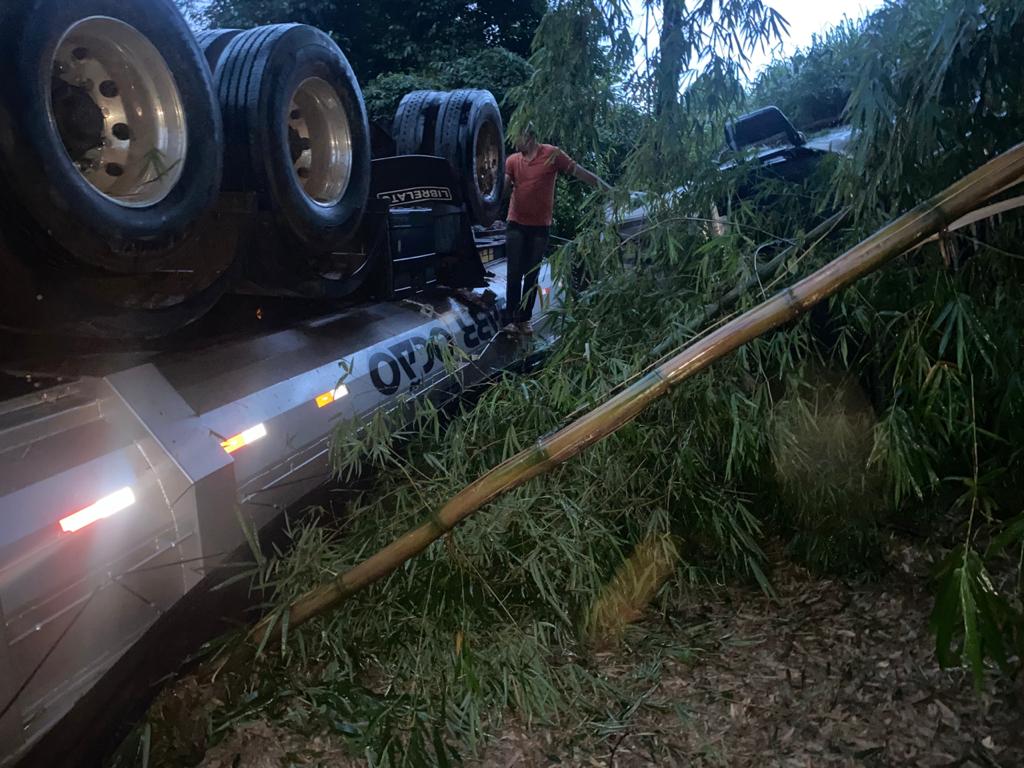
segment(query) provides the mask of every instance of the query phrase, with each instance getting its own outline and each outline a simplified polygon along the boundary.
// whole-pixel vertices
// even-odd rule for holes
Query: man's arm
[[[599,188],[605,191],[611,190],[611,186],[595,174],[574,161],[563,151],[556,147],[553,156],[553,161],[558,171],[572,176],[594,188]]]
[[[576,178],[592,187],[601,189],[607,191],[611,189],[611,186],[598,176],[577,163],[571,173]]]
[[[503,205],[509,201],[513,192],[514,184],[513,177],[506,172],[505,177],[502,204]]]

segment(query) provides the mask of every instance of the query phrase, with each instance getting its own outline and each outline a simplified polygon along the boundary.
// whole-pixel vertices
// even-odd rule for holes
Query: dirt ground
[[[937,667],[927,623],[931,600],[926,588],[927,563],[910,547],[895,548],[890,573],[878,583],[862,585],[817,579],[791,564],[778,567],[773,578],[777,593],[773,599],[753,589],[737,588],[694,595],[692,602],[680,608],[675,619],[699,650],[690,659],[665,657],[653,668],[638,670],[633,656],[620,650],[599,657],[603,674],[635,682],[639,693],[635,704],[604,722],[585,722],[548,727],[507,726],[471,765],[529,768],[556,765],[589,766],[975,766],[985,768],[1024,766],[1024,698],[1019,683],[994,682],[985,693],[976,693],[969,676],[960,670],[942,671]],[[273,768],[286,765],[350,766],[363,764],[345,755],[336,737],[310,740],[261,721],[241,728],[207,754],[203,768]]]

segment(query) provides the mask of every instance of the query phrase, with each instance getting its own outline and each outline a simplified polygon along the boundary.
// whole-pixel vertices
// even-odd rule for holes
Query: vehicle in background
[[[743,170],[749,172],[736,189],[736,199],[741,200],[754,194],[758,185],[765,177],[796,182],[808,177],[826,155],[846,155],[853,131],[849,126],[837,126],[806,136],[797,130],[778,107],[769,106],[741,116],[725,126],[725,147],[717,159],[719,171],[725,173]],[[615,224],[622,239],[636,238],[649,224],[649,205],[647,193],[635,192],[630,195],[630,206],[624,210],[609,210],[608,219]],[[692,214],[697,218],[708,218],[712,224],[707,228],[710,234],[720,233],[725,223],[724,213],[729,205],[724,203],[712,211]],[[658,205],[676,205],[685,200],[687,189],[685,184],[662,197]]]

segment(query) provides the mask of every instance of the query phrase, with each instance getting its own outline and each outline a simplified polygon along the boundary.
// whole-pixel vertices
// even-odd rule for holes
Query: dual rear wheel
[[[462,193],[475,223],[488,227],[499,216],[504,190],[505,140],[502,119],[496,102],[490,91],[462,89],[450,92],[418,91],[406,95],[398,107],[393,126],[397,154],[420,154],[441,156],[450,161],[462,183]]]
[[[214,76],[225,128],[225,190],[255,194],[261,208],[305,251],[316,253],[328,252],[350,239],[358,227],[369,189],[370,155],[368,122],[360,87],[344,55],[326,34],[306,25],[275,25],[247,31],[231,39],[217,65]]]
[[[357,228],[369,185],[368,130],[361,92],[344,55],[326,35],[308,26],[284,25],[248,30],[213,30],[194,37],[172,0],[25,0],[0,7],[0,139],[0,259],[7,277],[0,298],[0,325],[21,330],[69,331],[118,336],[160,336],[204,313],[244,270],[236,257],[247,232],[242,219],[224,212],[256,207],[288,247],[278,249],[273,274],[308,270],[317,257],[340,247]]]

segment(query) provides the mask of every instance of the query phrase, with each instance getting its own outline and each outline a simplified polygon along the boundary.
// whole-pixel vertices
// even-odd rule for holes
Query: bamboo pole
[[[306,593],[293,602],[288,612],[288,626],[294,628],[327,611],[393,571],[496,497],[562,464],[591,445],[625,425],[672,388],[758,336],[787,323],[825,299],[918,244],[966,214],[1006,186],[1024,177],[1024,144],[1020,144],[992,160],[901,217],[817,271],[686,348],[595,409],[495,467],[462,490],[427,520],[346,572]],[[251,638],[268,637],[278,618],[277,614],[266,617],[253,628]]]

